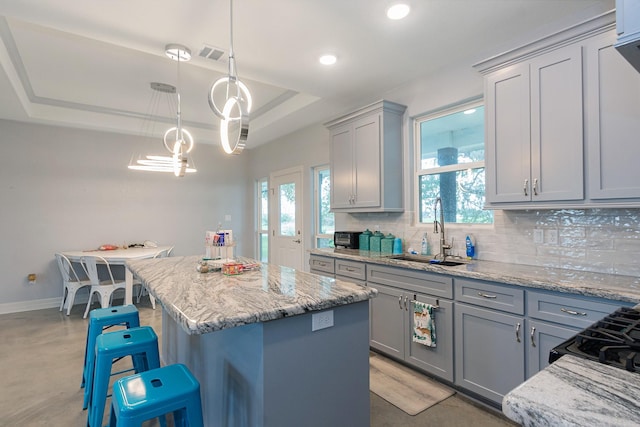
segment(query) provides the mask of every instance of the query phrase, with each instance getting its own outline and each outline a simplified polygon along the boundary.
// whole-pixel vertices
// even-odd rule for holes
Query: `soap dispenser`
[[[429,255],[429,248],[428,243],[427,234],[426,231],[423,235],[422,241],[421,244],[421,255]]]

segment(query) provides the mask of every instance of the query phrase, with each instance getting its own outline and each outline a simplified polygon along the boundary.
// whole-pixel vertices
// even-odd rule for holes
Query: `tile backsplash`
[[[560,210],[520,211],[494,211],[494,225],[475,225],[445,224],[445,232],[448,243],[453,238],[452,255],[465,256],[465,236],[471,234],[475,242],[477,259],[493,261],[634,276],[640,276],[640,209],[564,209]],[[438,253],[440,234],[434,234],[433,223],[414,225],[415,212],[404,213],[336,214],[336,230],[362,231],[368,228],[372,231],[379,230],[385,234],[391,233],[403,240],[403,251],[407,252],[411,248],[419,252],[423,233],[427,233],[431,254]]]

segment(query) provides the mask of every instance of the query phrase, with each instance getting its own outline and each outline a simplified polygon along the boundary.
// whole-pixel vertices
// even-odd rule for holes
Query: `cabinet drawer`
[[[462,279],[455,279],[456,301],[464,302],[475,305],[503,311],[515,314],[524,315],[524,289],[487,282]]]
[[[529,317],[575,327],[580,328],[585,328],[600,320],[613,312],[622,305],[629,306],[632,304],[621,302],[589,299],[584,297],[576,296],[554,292],[527,291],[527,308]]]
[[[335,270],[334,259],[327,257],[322,257],[311,255],[309,261],[311,271],[312,270],[321,271],[327,273],[334,274]]]
[[[335,272],[336,276],[342,276],[359,280],[366,281],[366,264],[359,262],[343,260],[339,259],[335,261]]]
[[[334,277],[338,280],[340,280],[357,284],[358,285],[365,287],[367,287],[367,282],[363,280],[356,279],[349,277],[337,275]]]
[[[368,282],[375,287],[374,283],[392,286],[437,297],[453,299],[453,281],[451,277],[422,271],[400,268],[375,265],[370,264],[368,270]]]

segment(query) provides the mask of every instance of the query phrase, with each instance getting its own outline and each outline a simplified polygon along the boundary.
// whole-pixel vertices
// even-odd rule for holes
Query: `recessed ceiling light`
[[[410,13],[410,8],[409,4],[405,3],[393,3],[387,10],[387,18],[394,20],[399,20],[404,18]]]
[[[336,55],[330,54],[324,54],[326,55],[322,55],[319,59],[319,62],[324,65],[332,65],[336,63],[337,59]]]

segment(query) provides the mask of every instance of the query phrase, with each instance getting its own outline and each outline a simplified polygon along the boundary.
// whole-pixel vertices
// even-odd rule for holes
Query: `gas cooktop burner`
[[[600,320],[578,334],[552,350],[549,357],[550,364],[565,354],[572,354],[618,367],[631,371],[640,371],[640,320],[640,311],[625,307],[621,307],[613,313]]]

